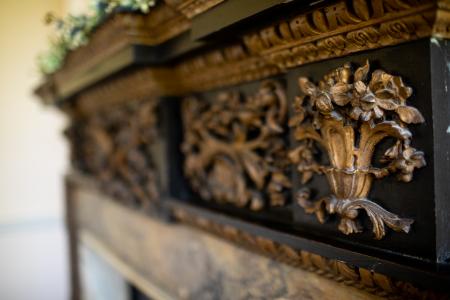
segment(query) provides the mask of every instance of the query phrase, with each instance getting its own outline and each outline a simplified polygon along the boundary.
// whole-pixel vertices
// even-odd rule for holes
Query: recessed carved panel
[[[381,239],[385,234],[385,225],[397,231],[409,232],[413,220],[400,217],[384,209],[374,202],[368,199],[373,181],[395,173],[400,181],[408,182],[412,180],[414,170],[425,166],[424,153],[411,147],[412,133],[407,127],[409,124],[425,122],[422,114],[415,108],[406,104],[407,99],[412,95],[412,89],[404,84],[401,77],[391,75],[382,70],[369,71],[369,62],[355,71],[347,64],[330,72],[316,85],[303,76],[298,83],[305,96],[297,97],[294,104],[294,114],[290,120],[290,125],[293,129],[293,135],[298,144],[288,155],[301,174],[302,183],[308,182],[314,174],[325,174],[331,190],[331,195],[315,201],[310,200],[310,190],[301,189],[296,196],[297,202],[308,213],[314,213],[320,222],[325,222],[327,214],[338,214],[340,218],[339,230],[346,234],[363,231],[357,220],[360,210],[364,210],[372,223],[375,239]],[[381,141],[388,137],[396,141],[387,149],[378,163],[382,166],[374,167],[374,153]],[[321,164],[317,158],[320,153],[328,156],[329,164]]]
[[[154,165],[150,151],[150,147],[157,137],[156,125],[157,119],[155,113],[156,101],[145,101],[111,108],[83,118],[77,121],[66,131],[71,142],[72,162],[77,169],[94,177],[99,181],[103,190],[108,194],[128,204],[143,207],[147,207],[158,198],[157,178]]]
[[[194,98],[186,99],[183,106],[183,118],[185,134],[182,149],[185,155],[185,173],[195,191],[205,200],[211,200],[221,203],[231,203],[239,207],[247,207],[253,210],[259,210],[267,206],[280,206],[286,203],[286,191],[291,185],[286,173],[288,164],[286,142],[283,137],[287,120],[287,101],[283,88],[276,81],[267,81],[262,83],[259,89],[255,94],[245,97],[236,92],[220,92],[214,100],[209,102]]]

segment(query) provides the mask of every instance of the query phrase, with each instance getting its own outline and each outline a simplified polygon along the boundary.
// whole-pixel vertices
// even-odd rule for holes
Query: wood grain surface
[[[355,288],[346,286],[312,273],[283,264],[270,259],[247,251],[211,235],[185,226],[161,222],[124,207],[110,200],[93,189],[87,188],[77,188],[74,192],[72,200],[78,216],[78,238],[82,243],[100,254],[132,283],[151,297],[158,299],[170,298],[177,299],[382,299]]]

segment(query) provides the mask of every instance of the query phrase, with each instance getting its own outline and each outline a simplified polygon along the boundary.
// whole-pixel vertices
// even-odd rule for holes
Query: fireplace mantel
[[[81,296],[79,246],[87,246],[113,266],[131,284],[152,299],[302,299],[376,299],[380,298],[441,299],[449,298],[450,270],[450,187],[447,183],[450,172],[450,109],[449,104],[450,4],[447,0],[251,1],[233,0],[160,0],[148,14],[115,13],[93,32],[88,44],[69,53],[62,68],[46,78],[36,90],[44,104],[58,107],[71,121],[65,133],[71,146],[71,168],[66,177],[67,222],[71,246],[73,300]]]

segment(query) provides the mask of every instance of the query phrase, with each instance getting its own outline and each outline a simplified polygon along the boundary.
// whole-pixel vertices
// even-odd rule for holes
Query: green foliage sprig
[[[45,75],[49,75],[60,69],[63,65],[66,57],[69,52],[76,49],[81,46],[87,44],[90,34],[101,24],[107,19],[110,14],[118,12],[131,12],[148,13],[151,7],[155,6],[157,0],[92,0],[88,13],[81,15],[69,15],[63,19],[55,17],[53,14],[47,14],[45,23],[54,25],[57,33],[50,40],[50,47],[45,53],[41,53],[38,57],[38,67],[41,73]]]

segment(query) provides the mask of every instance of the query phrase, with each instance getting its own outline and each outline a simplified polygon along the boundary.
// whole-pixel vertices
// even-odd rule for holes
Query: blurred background
[[[35,61],[38,53],[48,48],[48,38],[52,29],[44,24],[44,17],[47,11],[62,16],[68,13],[77,13],[85,9],[87,1],[83,0],[0,0],[0,205],[0,299],[5,300],[39,299],[52,300],[68,299],[68,265],[67,244],[64,221],[64,195],[63,182],[68,160],[68,150],[62,134],[66,121],[62,115],[52,108],[43,106],[33,94],[33,90],[41,80]]]

